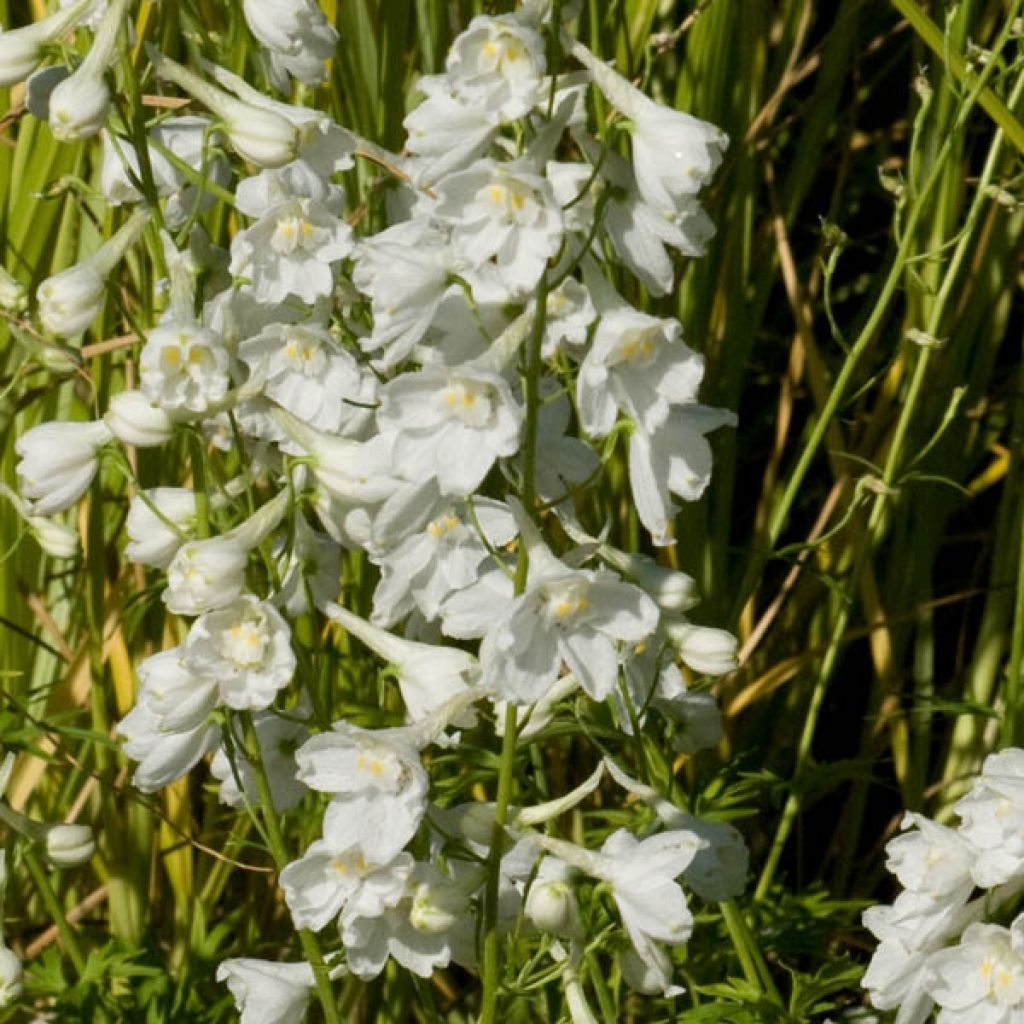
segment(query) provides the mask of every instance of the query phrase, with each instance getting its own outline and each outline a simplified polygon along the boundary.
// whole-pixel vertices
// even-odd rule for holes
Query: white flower
[[[369,917],[379,916],[387,907],[396,905],[404,896],[413,865],[413,858],[407,853],[400,853],[384,862],[367,856],[359,844],[340,848],[325,840],[316,840],[307,850],[302,858],[287,865],[281,872],[280,883],[296,927],[319,931],[341,912],[345,905],[358,906],[359,912]]]
[[[162,595],[168,609],[178,615],[198,615],[208,610],[228,604],[240,595],[244,585],[244,573],[247,562],[247,548],[229,535],[185,542],[176,552],[168,565],[167,586]]]
[[[274,809],[281,814],[295,807],[306,793],[306,787],[296,779],[295,749],[310,735],[305,723],[269,712],[260,712],[252,716],[264,769],[268,778]],[[235,760],[233,766],[224,746],[220,746],[210,765],[211,774],[221,782],[218,794],[220,802],[237,808],[243,804],[242,792],[251,804],[258,804],[259,796],[251,763],[239,748],[235,747]]]
[[[419,643],[401,638],[367,622],[335,603],[329,603],[325,609],[327,616],[336,622],[391,664],[411,722],[421,721],[457,695],[466,693],[478,684],[480,673],[479,664],[473,655],[459,649],[435,644]]]
[[[516,532],[515,522],[507,506],[487,498],[475,498],[471,506],[462,502],[450,503],[444,499],[425,505],[430,518],[425,528],[386,550],[376,560],[381,569],[381,579],[374,593],[372,619],[378,625],[391,625],[416,607],[429,622],[438,617],[443,603],[451,594],[462,590],[478,579],[480,566],[491,556],[474,523],[478,524],[491,548],[500,548],[512,540]],[[374,527],[376,536],[381,523],[379,516]]]
[[[603,311],[590,347],[582,363],[577,382],[577,401],[583,427],[593,436],[605,436],[612,430],[619,409],[650,433],[667,421],[671,405],[695,402],[704,370],[704,360],[681,341],[681,325],[677,320],[655,318],[625,305]]]
[[[929,1015],[935,1004],[930,994],[930,979],[927,967],[928,952],[909,948],[898,940],[889,938],[878,945],[860,983],[868,990],[872,1007],[883,1010],[898,1009],[896,1024],[921,1024]]]
[[[533,529],[519,523],[529,550],[529,574],[526,590],[509,605],[499,619],[490,626],[479,649],[485,684],[493,687],[502,698],[521,704],[539,701],[555,682],[564,661],[593,700],[605,700],[613,691],[619,671],[618,643],[636,646],[653,633],[658,623],[658,608],[643,591],[609,571],[571,569],[551,554]]]
[[[229,383],[229,356],[221,338],[212,331],[196,323],[167,322],[151,330],[140,355],[141,386],[143,393],[156,405],[165,410],[179,410],[202,414],[227,394]]]
[[[419,752],[405,729],[365,730],[344,722],[336,722],[331,732],[312,737],[295,753],[299,769],[297,777],[309,787],[333,795],[324,818],[324,837],[336,851],[359,845],[369,861],[383,865],[397,855],[416,832],[425,810],[429,781],[420,761]]]
[[[154,792],[186,774],[200,759],[216,747],[219,729],[206,720],[216,704],[217,690],[215,682],[198,677],[184,666],[179,647],[152,656],[139,665],[140,690],[136,706],[117,726],[117,732],[125,738],[124,750],[127,756],[139,762],[132,781],[142,792]]]
[[[169,228],[176,229],[185,224],[193,212],[203,212],[215,203],[214,195],[187,177],[171,160],[165,150],[189,167],[199,168],[210,183],[222,187],[227,185],[230,175],[227,162],[221,153],[204,152],[204,143],[213,123],[207,118],[189,115],[169,118],[153,126],[148,132],[149,158],[157,195],[167,197],[162,217]],[[114,139],[110,132],[103,132],[103,160],[100,177],[100,188],[110,205],[140,202],[143,197],[135,184],[142,178],[137,153],[131,142],[121,138]]]
[[[312,968],[307,962],[282,963],[245,958],[223,960],[217,968],[217,981],[226,982],[241,1016],[241,1024],[302,1024],[315,982]]]
[[[537,101],[546,66],[543,37],[524,18],[512,14],[495,17],[483,15],[475,17],[467,28],[453,42],[446,61],[447,78],[455,96],[467,106],[474,106],[483,111],[497,123],[504,123],[522,117],[530,111]]]
[[[111,399],[104,419],[114,436],[124,443],[140,447],[157,447],[169,441],[173,435],[173,423],[164,410],[153,405],[140,390],[126,390],[114,395]]]
[[[905,831],[886,844],[887,859],[886,866],[906,889],[938,896],[962,891],[965,886],[971,887],[971,868],[976,852],[954,829],[936,823],[919,814],[909,813],[903,819],[902,826]]]
[[[1011,748],[986,757],[980,777],[976,779],[970,792],[955,804],[954,808],[961,818],[959,833],[973,849],[971,871],[975,884],[988,889],[1024,874],[1024,750]]]
[[[524,909],[527,918],[537,929],[561,936],[572,936],[578,934],[580,928],[578,904],[570,877],[570,868],[557,857],[547,856],[541,860],[536,875],[528,891]]]
[[[668,525],[679,509],[670,496],[675,494],[689,501],[698,500],[710,480],[712,456],[705,434],[723,425],[735,425],[736,419],[732,412],[693,404],[674,407],[665,423],[650,434],[638,426],[630,436],[629,455],[629,474],[632,493],[640,521],[651,534],[653,543],[663,545],[671,543]]]
[[[308,199],[297,198],[274,207],[249,228],[237,233],[232,240],[230,272],[236,276],[248,279],[254,296],[261,303],[279,303],[292,294],[308,304],[331,294],[335,285],[332,267],[352,251],[351,229],[326,206]]]
[[[935,952],[928,958],[929,993],[941,1009],[937,1018],[938,1024],[1018,1024],[1024,1011],[1024,916],[1017,918],[1009,929],[995,925],[975,923],[968,926],[957,946]]]
[[[547,262],[560,248],[563,231],[562,214],[547,180],[534,172],[528,163],[500,163],[484,158],[463,171],[445,177],[437,186],[437,201],[431,212],[438,221],[451,227],[453,249],[468,267],[466,275],[473,286],[475,297],[482,300],[498,300],[525,296],[536,286]]]
[[[125,557],[134,562],[158,568],[167,568],[179,549],[195,530],[196,520],[196,501],[194,492],[187,488],[157,487],[133,496],[129,508],[125,526],[130,541],[125,548]]]
[[[631,121],[633,162],[638,188],[645,201],[658,210],[669,214],[676,213],[691,197],[708,183],[721,162],[729,138],[719,128],[685,113],[656,104],[577,41],[572,46],[572,54],[590,70],[595,83],[613,105]]]
[[[291,646],[291,632],[286,622],[272,605],[251,595],[243,595],[226,605],[201,615],[192,626],[184,645],[183,660],[186,666],[196,674],[216,681],[223,703],[237,710],[259,710],[270,706],[279,690],[290,683],[297,662]]]
[[[332,57],[339,36],[328,21],[315,0],[243,0],[243,11],[246,21],[254,35],[269,51],[274,84],[283,91],[287,91],[289,74],[305,84],[315,85],[325,80],[326,74],[324,62]]]
[[[37,425],[19,437],[15,444],[15,450],[20,459],[16,467],[21,492],[30,502],[32,515],[49,515],[67,509],[77,501],[89,486],[98,469],[98,451],[112,436],[106,422],[100,421],[72,422],[52,421]]]
[[[443,234],[424,220],[413,220],[400,223],[361,241],[356,248],[352,279],[355,286],[372,299],[373,325],[371,334],[360,342],[367,352],[380,352],[384,368],[391,367],[402,361],[423,338],[435,318],[442,300],[449,288],[449,256]]]
[[[442,494],[467,496],[480,486],[497,458],[510,456],[518,450],[522,411],[513,398],[508,385],[499,374],[468,364],[453,368],[433,367],[400,375],[381,389],[381,404],[376,417],[381,430],[396,433],[394,454],[396,469],[409,480],[425,480],[436,476]]]
[[[315,324],[270,324],[254,337],[242,342],[238,350],[239,359],[249,367],[252,376],[264,379],[263,393],[297,417],[318,430],[336,434],[344,427],[360,427],[370,413],[360,406],[373,402],[373,378],[362,374],[353,356],[339,347],[327,330]]]

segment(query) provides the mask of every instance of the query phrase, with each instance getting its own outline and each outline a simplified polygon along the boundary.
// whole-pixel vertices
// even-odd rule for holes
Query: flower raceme
[[[96,254],[42,282],[35,314],[45,333],[71,339],[98,322],[115,267],[141,237],[120,294],[138,348],[111,347],[113,394],[97,388],[96,420],[41,423],[18,438],[19,516],[30,523],[70,508],[96,478],[102,446],[121,443],[102,479],[104,503],[123,500],[106,478],[127,478],[124,556],[162,599],[168,643],[137,663],[138,698],[116,727],[139,789],[150,794],[209,767],[224,811],[280,823],[280,886],[305,953],[319,943],[327,957],[280,963],[230,956],[218,968],[247,1024],[296,1022],[325,987],[324,963],[370,980],[391,961],[422,978],[453,963],[496,983],[479,937],[511,935],[527,946],[546,933],[558,985],[575,1020],[587,1019],[583,944],[602,895],[610,895],[615,942],[586,956],[617,956],[625,983],[652,996],[675,995],[672,955],[695,926],[683,883],[711,902],[736,896],[746,875],[746,847],[731,825],[692,816],[625,772],[637,748],[697,755],[721,738],[721,715],[694,675],[725,674],[735,668],[735,638],[685,617],[699,600],[692,580],[649,553],[671,542],[678,501],[696,501],[710,481],[713,454],[706,435],[735,418],[698,404],[705,363],[684,341],[680,322],[631,305],[628,296],[669,293],[676,282],[672,251],[698,256],[711,231],[698,197],[722,159],[726,138],[710,125],[652,102],[582,46],[553,38],[550,5],[532,2],[505,16],[480,15],[455,39],[441,73],[419,80],[420,103],[406,116],[402,156],[358,138],[322,110],[276,99],[214,63],[183,64],[144,46],[154,77],[204,107],[209,114],[151,118],[128,89],[110,116],[108,84],[128,73],[115,44],[128,2],[115,0],[97,14],[91,50],[50,97],[49,118],[59,138],[96,140],[99,189],[109,207],[139,207]],[[281,91],[323,83],[339,38],[315,0],[245,0],[242,9],[270,82]],[[598,764],[585,783],[544,794],[509,761],[527,748],[539,781],[551,738],[573,733]],[[87,13],[84,1],[28,30],[0,34],[0,76],[31,71],[48,45]],[[962,901],[929,928],[929,954],[944,947],[967,912],[953,859],[929,872],[911,846],[894,856],[902,876]],[[587,112],[592,83],[627,120],[633,161],[620,157]],[[599,849],[559,839],[560,817],[589,799],[608,825]],[[988,802],[964,811],[976,829],[986,878],[1008,879]],[[584,737],[598,735],[627,766],[614,776],[635,804],[594,797],[605,768]],[[914,900],[877,923],[894,944],[927,913]],[[976,931],[963,962],[983,948],[1011,971],[1014,943]],[[502,777],[517,783],[492,802],[490,745],[505,737]],[[637,551],[620,550],[604,515],[637,524]],[[21,317],[23,284],[11,277],[9,305]]]

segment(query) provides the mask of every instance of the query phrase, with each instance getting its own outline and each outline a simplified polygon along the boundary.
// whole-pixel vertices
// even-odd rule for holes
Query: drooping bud
[[[45,838],[47,858],[54,864],[60,867],[74,867],[86,863],[95,854],[95,841],[92,830],[88,825],[58,824],[48,829]]]

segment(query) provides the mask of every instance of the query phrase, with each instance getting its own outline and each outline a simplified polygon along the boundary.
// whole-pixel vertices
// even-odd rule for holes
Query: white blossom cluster
[[[644,555],[626,554],[584,530],[574,499],[601,475],[603,454],[623,438],[635,511],[653,546],[670,545],[677,502],[699,499],[712,473],[708,434],[735,417],[697,401],[705,363],[684,341],[680,322],[634,309],[611,283],[611,259],[657,296],[675,285],[672,251],[696,257],[713,230],[697,199],[719,165],[728,140],[716,127],[653,102],[530,3],[513,14],[477,17],[453,44],[443,73],[422,79],[403,154],[384,153],[317,110],[271,98],[212,63],[195,70],[149,49],[154,75],[207,111],[158,119],[140,139],[109,122],[107,76],[129,0],[111,0],[104,13],[83,0],[30,27],[0,33],[0,85],[25,78],[71,24],[95,14],[93,49],[48,95],[29,81],[30,108],[63,140],[102,136],[102,190],[110,205],[135,209],[93,256],[40,284],[34,312],[46,335],[75,340],[102,314],[112,270],[144,236],[166,266],[160,308],[137,353],[138,388],[115,395],[102,419],[37,425],[17,440],[22,514],[36,521],[71,508],[92,484],[102,460],[125,467],[115,445],[158,448],[189,436],[194,474],[134,494],[127,517],[125,557],[162,575],[166,610],[189,621],[181,642],[140,663],[138,703],[117,727],[141,791],[156,792],[208,758],[226,804],[254,806],[260,792],[239,723],[251,721],[277,813],[307,801],[323,808],[322,834],[281,872],[280,882],[296,928],[332,931],[338,968],[371,979],[392,959],[422,977],[452,962],[474,968],[495,827],[494,804],[437,805],[432,747],[457,748],[465,729],[517,707],[524,743],[551,722],[568,695],[611,703],[624,735],[655,718],[675,722],[678,749],[687,754],[717,744],[721,723],[712,697],[688,690],[682,670],[718,675],[735,667],[735,638],[685,618],[697,600],[692,580]],[[735,828],[694,818],[608,761],[615,782],[654,811],[652,831],[613,831],[599,849],[587,849],[538,828],[589,796],[604,774],[540,807],[511,807],[500,853],[498,924],[550,934],[574,1017],[586,1019],[576,969],[585,939],[577,896],[580,884],[605,887],[622,926],[622,975],[641,993],[678,993],[668,950],[686,941],[694,922],[680,878],[706,900],[728,900],[744,887],[747,853]],[[293,624],[313,614],[371,650],[397,687],[406,723],[383,729],[318,719],[297,662]],[[243,10],[277,87],[321,82],[338,38],[313,0],[245,1]],[[248,1023],[299,1020],[315,982],[310,964],[230,960],[220,968]],[[359,158],[383,166],[395,178],[384,229],[362,234],[340,178]],[[346,608],[338,571],[343,552],[361,552],[379,572],[368,618]],[[591,133],[587,97],[596,87],[629,134],[632,161]],[[227,196],[240,223],[226,252],[211,244],[197,218]],[[239,476],[204,488],[196,461],[238,455]],[[548,42],[557,36],[568,69],[547,68]]]
[[[903,819],[903,831],[887,844],[887,867],[903,888],[892,904],[872,907],[864,913],[864,924],[880,942],[863,979],[875,1007],[886,1010],[897,1009],[896,1024],[919,1024],[935,1014],[937,1024],[1015,1024],[1024,1019],[1024,913],[1014,913],[1024,886],[1024,749],[1010,748],[989,756],[967,794],[953,805],[959,823],[946,826],[912,812]]]

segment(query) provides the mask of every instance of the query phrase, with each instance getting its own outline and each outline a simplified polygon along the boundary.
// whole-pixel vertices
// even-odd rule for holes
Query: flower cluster
[[[705,363],[684,341],[680,322],[636,309],[622,295],[628,274],[657,296],[674,285],[673,251],[696,257],[712,231],[697,197],[718,167],[728,140],[716,127],[654,103],[531,4],[509,15],[477,17],[452,45],[443,73],[422,79],[403,154],[385,153],[315,109],[272,99],[213,63],[196,70],[149,49],[154,76],[206,112],[164,118],[136,133],[108,113],[106,76],[128,0],[113,0],[98,20],[91,52],[42,109],[60,140],[103,134],[102,188],[110,206],[137,208],[93,256],[41,283],[35,312],[45,335],[73,341],[104,317],[110,273],[141,239],[167,270],[137,355],[138,388],[118,393],[98,420],[39,424],[18,439],[19,475],[26,516],[54,516],[74,506],[105,466],[130,476],[126,556],[159,578],[166,613],[183,618],[179,641],[138,664],[138,703],[117,725],[141,791],[159,791],[209,758],[223,803],[280,815],[302,803],[323,810],[319,837],[281,866],[280,884],[296,929],[336,929],[321,963],[226,960],[220,970],[248,1021],[297,1021],[328,961],[362,979],[377,976],[390,958],[423,978],[451,962],[476,967],[481,933],[528,927],[549,938],[574,1015],[584,1013],[577,967],[585,936],[578,893],[606,894],[622,929],[621,974],[640,993],[676,993],[670,950],[686,941],[694,924],[681,878],[705,900],[729,900],[744,887],[747,851],[731,826],[694,817],[608,762],[617,783],[654,812],[650,829],[611,831],[595,850],[538,829],[589,797],[605,767],[571,792],[534,806],[440,799],[441,750],[495,719],[510,757],[565,712],[566,698],[608,704],[624,737],[652,722],[669,723],[680,753],[715,746],[721,732],[713,698],[688,688],[686,675],[723,674],[735,667],[735,639],[685,618],[698,599],[689,576],[589,534],[580,500],[621,446],[636,516],[654,548],[670,545],[677,502],[699,499],[712,473],[708,434],[735,417],[697,401]],[[338,37],[312,0],[246,3],[243,11],[278,87],[321,82]],[[328,643],[375,658],[392,722],[342,714],[304,672],[297,622],[322,624]],[[363,234],[342,182],[358,158],[386,168],[393,175],[383,228]],[[169,448],[187,438],[191,475],[141,488],[119,447]],[[0,55],[23,41],[22,77],[50,40],[90,11],[84,2],[33,27],[0,35]],[[598,90],[628,135],[633,160],[588,126],[591,88]],[[203,212],[227,197],[240,225],[221,251],[200,227]],[[361,611],[339,568],[349,554],[374,567],[372,596]],[[552,49],[579,64],[574,71],[547,66]]]
[[[1012,1024],[1024,1015],[1024,914],[1008,913],[1024,889],[1024,749],[1010,748],[989,756],[967,794],[952,806],[960,821],[954,826],[940,824],[919,814],[908,814],[903,821],[904,831],[889,842],[887,866],[903,888],[892,905],[872,907],[864,913],[864,924],[880,941],[863,980],[877,1009],[898,1009],[897,1024],[921,1024],[938,1006],[938,1024]]]

